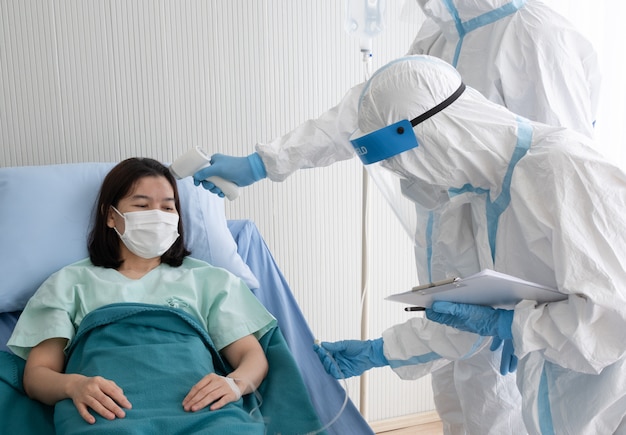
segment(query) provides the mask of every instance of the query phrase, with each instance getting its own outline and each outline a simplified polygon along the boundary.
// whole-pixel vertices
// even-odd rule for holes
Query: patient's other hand
[[[211,410],[219,409],[231,402],[238,400],[241,396],[241,391],[235,383],[233,379],[223,377],[214,373],[212,373],[202,378],[196,385],[194,385],[183,401],[183,406],[184,410],[194,412],[204,408],[210,405]]]
[[[93,377],[88,377],[81,375],[67,375],[73,378],[68,384],[68,393],[82,418],[92,425],[96,420],[94,416],[90,414],[89,408],[108,420],[112,420],[116,418],[123,418],[126,416],[124,409],[130,409],[133,407],[124,394],[122,389],[114,382],[99,376]]]

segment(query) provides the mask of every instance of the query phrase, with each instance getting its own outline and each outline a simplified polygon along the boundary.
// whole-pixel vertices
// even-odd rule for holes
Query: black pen
[[[424,307],[416,306],[412,306],[410,307],[405,307],[404,310],[408,312],[417,311],[425,311],[426,308]]]

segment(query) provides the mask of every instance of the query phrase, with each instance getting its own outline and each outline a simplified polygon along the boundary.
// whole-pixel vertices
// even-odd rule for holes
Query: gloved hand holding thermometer
[[[202,186],[213,193],[223,196],[226,192],[222,188],[222,184],[218,185],[214,181],[215,178],[221,179],[231,183],[238,187],[242,187],[250,185],[266,177],[267,175],[265,166],[260,156],[256,152],[244,157],[235,157],[222,154],[214,154],[209,161],[210,165],[206,165],[194,174],[194,183]]]
[[[210,168],[212,163],[208,155],[199,148],[194,147],[178,158],[175,162],[171,164],[169,169],[176,179],[181,179],[192,175],[204,168]],[[214,175],[205,175],[199,182],[195,175],[194,180],[196,185],[202,183],[205,188],[222,197],[225,196],[230,200],[234,200],[238,197],[239,191],[237,184]]]

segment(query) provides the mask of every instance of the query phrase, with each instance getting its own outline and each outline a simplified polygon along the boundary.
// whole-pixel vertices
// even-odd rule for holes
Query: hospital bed
[[[87,257],[86,240],[92,209],[102,179],[112,167],[113,163],[82,163],[54,165],[0,168],[0,304],[0,433],[28,433],[28,424],[33,423],[37,432],[51,422],[52,409],[27,398],[21,388],[22,362],[7,349],[6,343],[21,311],[32,294],[49,275],[68,264]],[[314,339],[283,275],[254,223],[248,220],[226,220],[223,200],[199,188],[189,178],[178,181],[187,243],[193,256],[227,269],[244,280],[257,297],[278,320],[278,345],[273,348],[275,364],[290,377],[287,388],[300,388],[289,396],[283,384],[276,384],[277,391],[266,390],[268,404],[275,398],[276,417],[266,416],[274,421],[285,420],[285,416],[311,411],[318,419],[315,431],[308,427],[303,432],[314,433],[323,427],[328,434],[373,434],[372,430],[349,399],[340,383],[325,372],[311,346]],[[270,425],[267,432],[301,433],[289,425],[278,428]],[[281,402],[281,397],[293,397],[297,405]],[[273,373],[270,355],[270,379],[281,378],[280,373]]]

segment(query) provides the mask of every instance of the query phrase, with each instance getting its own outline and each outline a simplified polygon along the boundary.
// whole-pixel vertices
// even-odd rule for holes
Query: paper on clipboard
[[[491,306],[497,308],[511,308],[520,301],[526,299],[536,301],[540,303],[557,301],[566,299],[567,295],[549,287],[523,280],[491,270],[486,269],[478,273],[468,277],[437,285],[436,283],[431,286],[419,286],[409,291],[392,295],[386,298],[387,300],[409,304],[422,307],[430,307],[434,301],[448,301],[452,302]]]

